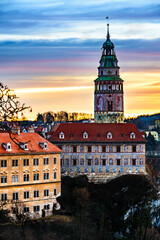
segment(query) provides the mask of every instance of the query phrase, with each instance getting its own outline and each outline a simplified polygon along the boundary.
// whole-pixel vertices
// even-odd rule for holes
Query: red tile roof
[[[39,153],[43,154],[44,153],[49,153],[54,152],[60,153],[61,151],[60,149],[36,133],[20,133],[20,135],[15,134],[17,133],[12,133],[12,138],[14,138],[20,142],[24,142],[22,143],[28,142],[28,150],[22,150],[17,144],[13,142],[9,135],[9,133],[0,133],[0,155],[3,154],[11,155],[14,154],[35,154]],[[11,144],[11,151],[6,151],[4,147],[3,146],[4,143],[8,143],[10,142]],[[39,142],[47,142],[47,149],[42,149],[42,148],[39,144]]]
[[[85,142],[146,142],[146,139],[141,135],[143,135],[137,128],[135,124],[131,123],[60,123],[62,124],[57,124],[53,127],[52,132],[52,136],[48,140],[54,143],[55,142],[66,142],[70,141]],[[59,139],[59,135],[60,131],[64,133],[64,139]],[[113,133],[112,134],[112,139],[108,139],[106,135],[109,132]],[[83,133],[86,131],[88,134],[88,138],[86,139],[83,138]],[[135,133],[135,138],[131,139],[130,135],[131,131]]]

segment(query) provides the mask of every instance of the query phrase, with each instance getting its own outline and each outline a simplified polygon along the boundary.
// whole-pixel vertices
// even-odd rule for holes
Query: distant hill
[[[157,114],[149,115],[141,115],[135,118],[127,118],[126,117],[125,122],[130,123],[135,123],[138,128],[143,130],[148,129],[149,125],[155,125],[155,120],[156,120],[160,119],[160,113],[155,113]]]

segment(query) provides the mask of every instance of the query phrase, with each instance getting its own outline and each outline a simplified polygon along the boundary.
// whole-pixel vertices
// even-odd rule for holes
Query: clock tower
[[[120,67],[118,66],[118,62],[114,48],[114,44],[112,43],[110,39],[109,28],[109,24],[107,24],[107,37],[102,47],[102,53],[100,61],[100,64],[98,68],[98,78],[93,82],[95,82],[94,105],[94,121],[97,123],[119,123],[123,122],[124,118],[123,94],[123,81],[120,77],[119,72]]]

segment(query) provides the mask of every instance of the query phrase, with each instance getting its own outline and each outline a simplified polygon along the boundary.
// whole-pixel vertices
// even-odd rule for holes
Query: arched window
[[[107,134],[107,139],[112,139],[112,134],[113,133],[109,132]]]
[[[83,138],[86,139],[88,138],[88,133],[85,131],[83,134]]]
[[[61,133],[60,131],[59,136],[60,139],[64,139],[65,135],[62,131]]]
[[[109,160],[109,165],[113,165],[113,159],[111,157]]]
[[[124,165],[128,165],[128,159],[126,157],[124,160]]]
[[[133,139],[135,138],[135,133],[133,132],[130,133],[130,138]]]

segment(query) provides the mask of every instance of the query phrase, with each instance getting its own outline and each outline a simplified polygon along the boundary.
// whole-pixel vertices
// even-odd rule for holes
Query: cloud
[[[113,38],[156,38],[160,37],[159,30],[160,18],[159,20],[160,5],[155,1],[141,1],[141,3],[130,1],[117,1],[113,8],[113,1],[88,1],[84,2],[80,1],[58,1],[38,0],[40,1],[35,0],[29,1],[11,0],[6,2],[1,0],[0,7],[0,14],[1,18],[0,25],[0,39],[42,39],[40,38],[49,39],[57,39],[68,38],[69,36],[81,38],[81,39],[90,38],[90,39],[104,36],[104,29],[106,26],[105,18],[106,14],[111,17],[111,23],[113,26]]]

